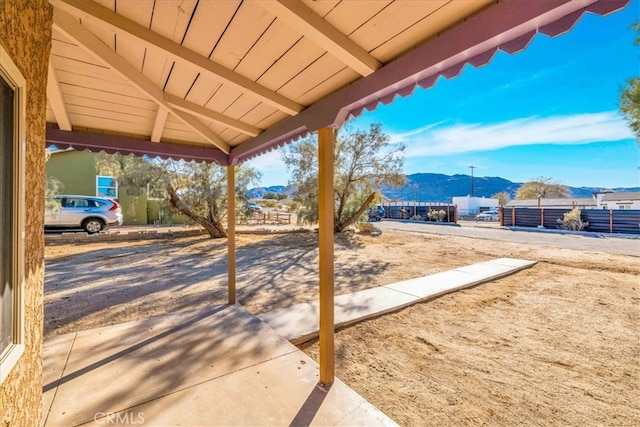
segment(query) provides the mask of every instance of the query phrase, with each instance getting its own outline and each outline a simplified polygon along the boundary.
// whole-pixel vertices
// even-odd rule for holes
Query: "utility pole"
[[[471,170],[471,197],[474,197],[474,169],[477,167],[473,166],[469,166],[469,167]]]

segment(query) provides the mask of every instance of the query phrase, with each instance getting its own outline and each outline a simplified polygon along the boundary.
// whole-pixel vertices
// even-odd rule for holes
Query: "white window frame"
[[[25,350],[24,327],[24,278],[25,216],[25,163],[26,141],[26,81],[3,47],[0,44],[0,77],[14,89],[14,130],[13,171],[14,175],[13,190],[13,240],[12,244],[13,258],[13,313],[14,343],[1,353],[0,364],[0,384],[4,382],[12,369],[18,362]]]
[[[119,189],[118,182],[114,177],[110,176],[101,175],[97,175],[96,178],[96,196],[99,197],[107,197],[115,199],[119,199]],[[99,186],[99,182],[100,178],[105,178],[112,179],[115,183],[115,196],[111,197],[112,196],[107,196],[101,195],[99,190],[102,186]],[[109,187],[107,188],[111,188],[113,187]],[[105,188],[107,187],[102,187]]]

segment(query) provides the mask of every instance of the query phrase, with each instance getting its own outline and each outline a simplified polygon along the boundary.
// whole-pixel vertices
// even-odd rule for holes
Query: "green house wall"
[[[45,168],[46,176],[55,178],[62,183],[61,194],[96,196],[96,178],[98,174],[96,167],[95,154],[89,151],[80,151],[71,150],[56,152],[51,154]],[[118,188],[118,195],[116,199],[123,209],[123,225],[148,225],[146,190],[122,186]]]
[[[142,189],[122,186],[118,190],[118,202],[122,205],[123,221],[124,225],[144,225],[149,224],[147,210],[147,197],[146,190]]]
[[[96,177],[98,173],[96,167],[95,154],[89,151],[80,151],[70,150],[56,152],[51,154],[46,164],[45,170],[47,178],[55,178],[63,184],[59,194],[66,194],[96,196]],[[141,189],[123,186],[119,186],[117,201],[121,204],[123,215],[123,225],[143,225],[152,224],[157,221],[162,224],[184,224],[189,223],[189,219],[182,215],[171,214],[166,206],[161,212],[161,206],[166,204],[155,200],[147,200],[146,189]]]
[[[96,196],[96,171],[94,154],[88,151],[65,151],[55,153],[50,156],[45,168],[46,176],[55,178],[63,184],[63,188],[60,190],[62,194],[83,195],[92,196]]]
[[[159,200],[153,199],[147,201],[147,206],[148,224],[159,224],[166,225],[187,224],[191,224],[192,222],[189,218],[184,215],[171,212],[166,202]]]

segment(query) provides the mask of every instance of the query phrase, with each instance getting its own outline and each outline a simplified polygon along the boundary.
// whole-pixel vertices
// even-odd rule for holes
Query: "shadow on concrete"
[[[208,309],[126,323],[77,333],[67,348],[62,348],[62,366],[52,367],[62,375],[57,380],[44,383],[43,393],[54,393],[52,408],[44,408],[51,425],[88,422],[94,420],[96,416],[127,408],[165,396],[294,351],[287,342],[274,334],[266,325],[237,305],[226,305]],[[54,337],[45,345],[54,349],[56,339],[65,337]],[[49,360],[56,360],[55,355],[48,354]]]
[[[290,427],[303,427],[310,426],[315,416],[322,405],[331,387],[331,385],[324,387],[318,384],[312,391],[290,424]]]

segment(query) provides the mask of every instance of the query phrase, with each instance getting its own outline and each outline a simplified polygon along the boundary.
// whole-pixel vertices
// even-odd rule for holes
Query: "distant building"
[[[481,212],[498,209],[499,205],[499,200],[497,199],[482,197],[473,197],[468,195],[466,196],[457,196],[452,198],[453,204],[457,206],[459,216],[476,215]]]
[[[518,199],[512,200],[507,203],[506,207],[527,208],[551,208],[562,209],[566,208],[571,209],[575,208],[584,209],[593,209],[597,208],[597,203],[595,198],[539,198],[535,199]]]
[[[139,188],[119,186],[115,177],[98,175],[96,165],[96,154],[89,151],[78,151],[71,149],[51,151],[51,155],[45,166],[46,176],[57,179],[62,185],[61,194],[86,195],[112,198],[120,203],[122,207],[124,225],[142,225],[158,223],[163,224],[169,222],[173,224],[187,223],[187,218],[182,215],[173,214],[162,200],[147,198],[147,188]]]
[[[606,191],[606,192],[595,193],[593,198],[561,198],[547,199],[543,198],[535,199],[515,199],[507,203],[506,207],[527,208],[556,208],[560,209],[564,208],[573,209],[571,208],[588,209],[611,209],[615,210],[622,209],[627,209],[640,210],[640,192],[625,191],[621,192]]]
[[[640,210],[640,192],[635,192],[627,191],[625,192],[606,192],[596,193],[595,196],[597,203],[597,207],[603,209],[627,209]]]

